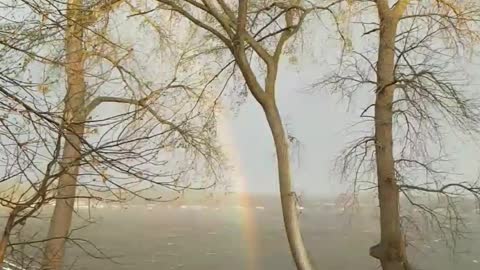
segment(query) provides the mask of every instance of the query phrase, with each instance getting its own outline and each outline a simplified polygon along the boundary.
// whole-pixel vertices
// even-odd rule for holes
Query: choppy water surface
[[[164,205],[146,206],[134,206],[127,209],[111,208],[94,209],[92,213],[94,223],[74,233],[74,237],[88,239],[104,252],[104,256],[112,257],[113,261],[105,259],[94,259],[75,245],[69,247],[69,264],[73,264],[73,269],[137,269],[146,270],[171,269],[196,270],[217,269],[240,270],[290,270],[294,268],[287,246],[281,215],[276,204],[264,205],[251,205],[247,208],[231,206],[211,206],[207,208],[199,206],[168,207]],[[377,242],[377,228],[374,210],[364,210],[354,215],[346,215],[337,210],[324,207],[306,207],[300,212],[304,238],[310,254],[318,268],[335,270],[368,269],[378,269],[378,263],[368,256],[368,248]],[[435,236],[419,238],[413,242],[414,247],[410,248],[410,260],[420,269],[451,270],[449,269],[476,270],[480,269],[480,234],[472,233],[468,239],[460,240],[457,244],[457,253],[454,257],[440,239]],[[44,230],[47,221],[32,222],[29,229],[31,233]],[[479,219],[472,214],[471,227],[473,233],[478,227]],[[89,222],[77,219],[76,226],[81,226]],[[90,253],[101,255],[84,243]],[[80,210],[82,216],[87,216],[87,210]]]

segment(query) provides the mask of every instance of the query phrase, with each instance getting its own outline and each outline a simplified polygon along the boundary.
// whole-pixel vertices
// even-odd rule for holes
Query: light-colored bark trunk
[[[392,120],[393,116],[392,107],[395,87],[394,80],[395,52],[394,54],[395,41],[398,19],[383,15],[380,21],[380,36],[377,69],[377,92],[375,104],[375,118],[376,158],[378,186],[378,194],[380,209],[380,218],[381,238],[380,243],[370,249],[371,256],[379,259],[384,270],[405,270],[409,269],[405,248],[405,244],[403,235],[400,224],[399,201],[399,191],[395,175],[393,149],[393,133]]]
[[[256,49],[262,56],[267,68],[267,74],[265,78],[265,86],[264,90],[258,82],[249,62],[245,52],[245,42],[248,5],[248,0],[239,1],[238,17],[237,22],[238,40],[234,40],[236,44],[232,51],[249,89],[258,103],[262,106],[270,128],[274,142],[276,151],[281,202],[285,229],[291,253],[295,263],[297,270],[312,270],[313,268],[306,249],[303,242],[296,206],[296,197],[293,191],[292,186],[288,144],[289,143],[275,100],[275,87],[279,61],[283,46],[288,39],[293,33],[289,32],[286,34],[282,33],[280,40],[276,47],[274,56],[270,56],[259,48]]]
[[[83,28],[81,24],[81,8],[83,4],[81,0],[69,0],[67,6],[66,19],[67,17],[67,26],[65,36],[66,62],[65,67],[67,79],[67,93],[64,101],[65,107],[64,111],[65,131],[65,141],[60,166],[66,171],[60,177],[58,182],[56,203],[53,214],[51,218],[50,225],[42,269],[55,270],[61,270],[64,256],[66,239],[69,234],[72,220],[73,210],[76,192],[76,187],[81,154],[80,151],[86,117],[85,112],[85,103],[86,91],[84,73]]]
[[[278,109],[274,101],[268,101],[263,107],[270,127],[274,142],[276,151],[281,202],[285,229],[291,252],[295,263],[298,270],[312,270],[313,268],[303,241],[299,221],[297,214],[296,201],[296,196],[292,187],[291,173],[289,157],[289,150],[288,141],[282,122]]]

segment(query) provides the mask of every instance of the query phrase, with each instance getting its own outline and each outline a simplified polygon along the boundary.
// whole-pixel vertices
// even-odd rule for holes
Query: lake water
[[[113,208],[91,209],[93,223],[89,224],[87,211],[83,209],[78,212],[85,220],[77,217],[75,224],[77,228],[88,224],[85,228],[74,232],[73,237],[89,239],[104,253],[103,255],[84,242],[80,242],[82,249],[75,245],[69,245],[67,269],[97,269],[110,270],[117,269],[166,270],[171,269],[194,270],[214,270],[218,269],[239,270],[290,270],[294,268],[284,233],[281,215],[277,205],[251,205],[247,207],[223,206],[212,206],[205,208],[199,206],[169,207],[161,204],[149,209],[145,206],[133,206],[127,209]],[[336,210],[323,207],[305,207],[300,214],[304,239],[311,257],[318,269],[337,270],[378,269],[378,262],[368,256],[368,248],[377,242],[378,229],[374,209],[347,215]],[[477,233],[472,233],[468,239],[458,241],[455,256],[445,245],[443,241],[434,236],[412,239],[413,246],[409,249],[410,261],[419,269],[449,270],[453,269],[472,270],[480,270],[480,238]],[[43,237],[48,221],[42,219],[30,222],[22,236],[30,239]],[[472,232],[478,227],[480,221],[476,218],[472,224]],[[40,250],[30,249],[31,254],[41,256]],[[92,258],[92,254],[102,258]]]

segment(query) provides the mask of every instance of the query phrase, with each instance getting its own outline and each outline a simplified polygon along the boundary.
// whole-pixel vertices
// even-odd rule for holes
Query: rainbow
[[[242,162],[238,154],[233,138],[233,133],[228,120],[228,110],[221,110],[218,119],[218,133],[219,139],[222,144],[224,152],[229,161],[229,165],[233,167],[230,175],[235,192],[239,193],[238,203],[240,204],[240,216],[239,216],[242,227],[242,231],[245,249],[245,253],[247,260],[248,270],[258,270],[258,257],[257,230],[254,212],[254,208],[248,195],[247,182],[247,178],[243,173],[243,169]]]

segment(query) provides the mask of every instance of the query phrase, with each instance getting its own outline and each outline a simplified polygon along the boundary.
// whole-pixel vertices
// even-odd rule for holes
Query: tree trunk
[[[9,239],[13,226],[16,215],[17,214],[15,210],[10,213],[10,214],[6,224],[4,230],[2,237],[0,241],[0,270],[2,266],[3,267],[9,240]]]
[[[8,242],[9,235],[8,235],[4,233],[2,236],[2,238],[0,241],[0,270],[2,266],[3,268],[6,253]]]
[[[280,191],[282,208],[285,228],[291,252],[298,270],[313,270],[312,266],[302,239],[301,231],[297,214],[296,203],[296,195],[292,189],[292,185],[288,145],[288,141],[277,106],[274,101],[269,101],[267,104],[263,106],[271,131],[275,145],[276,151],[278,171]]]
[[[404,270],[409,269],[405,249],[405,244],[400,225],[399,198],[399,191],[395,175],[393,151],[393,140],[392,119],[393,117],[392,106],[395,88],[394,83],[394,75],[395,55],[394,51],[396,32],[398,20],[387,16],[381,16],[380,23],[380,35],[377,68],[377,91],[375,105],[375,121],[376,157],[378,188],[378,194],[380,209],[380,215],[381,237],[380,243],[370,249],[370,254],[381,261],[382,268],[385,270]]]
[[[45,254],[42,269],[55,270],[61,270],[64,256],[66,238],[68,237],[71,225],[76,191],[77,180],[81,155],[80,149],[84,131],[84,127],[86,118],[85,113],[85,103],[86,91],[84,73],[83,28],[81,24],[82,9],[82,0],[69,0],[67,6],[66,19],[67,17],[67,26],[65,36],[66,64],[65,67],[67,79],[67,93],[64,102],[65,142],[62,157],[60,161],[60,165],[65,171],[59,179],[57,190],[56,202],[53,214],[51,218]]]

